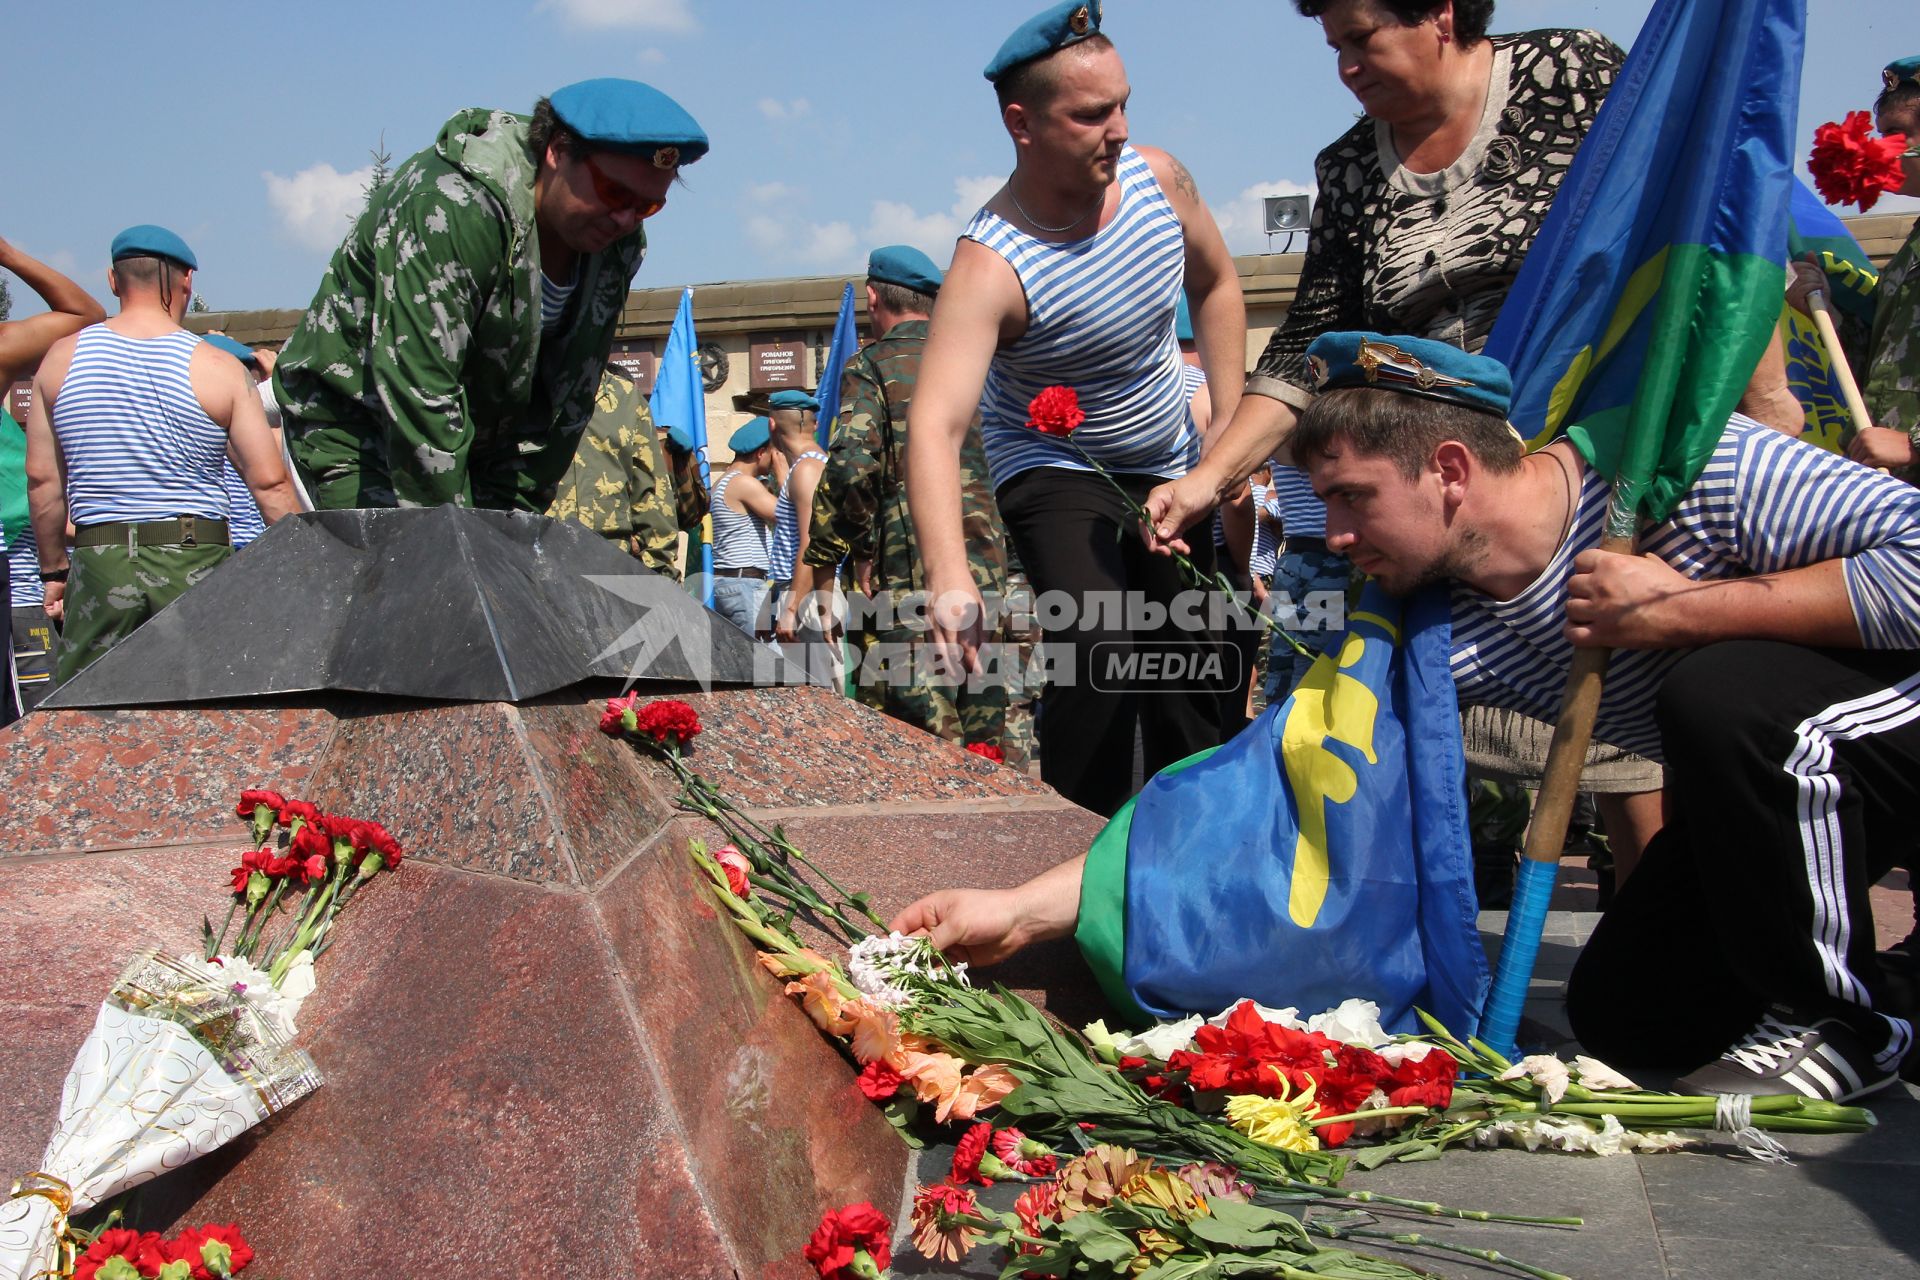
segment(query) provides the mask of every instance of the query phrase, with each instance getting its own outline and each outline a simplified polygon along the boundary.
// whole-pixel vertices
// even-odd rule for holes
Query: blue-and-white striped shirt
[[[791,467],[778,495],[772,538],[770,575],[773,580],[784,582],[790,580],[800,548],[800,515],[793,504],[790,492],[793,473]],[[824,463],[828,460],[826,454],[810,448],[794,459],[794,466],[802,459],[816,459]]]
[[[52,407],[52,423],[65,463],[69,516],[76,525],[155,520],[183,514],[224,521],[229,504],[220,480],[228,442],[228,433],[205,414],[192,389],[189,372],[192,354],[204,339],[185,330],[155,338],[133,340],[96,323],[79,332],[69,368]]]
[[[1122,192],[1113,220],[1089,237],[1064,243],[1036,239],[985,208],[977,213],[962,234],[1001,255],[1016,272],[1026,295],[1030,323],[1021,338],[994,355],[979,410],[991,483],[997,488],[1022,471],[1041,466],[1087,471],[1088,467],[1068,444],[1027,427],[1030,402],[1042,390],[1057,385],[1072,386],[1087,417],[1072,439],[1104,466],[1115,471],[1177,478],[1198,462],[1200,440],[1193,423],[1173,317],[1184,282],[1185,245],[1182,224],[1142,156],[1125,147],[1116,175]]]
[[[1697,481],[1664,523],[1644,531],[1638,544],[1692,580],[1712,580],[1766,574],[1839,559],[1864,644],[1871,649],[1920,649],[1920,490],[1736,414]],[[1495,601],[1460,584],[1454,586],[1452,670],[1461,701],[1506,707],[1551,721],[1557,716],[1573,648],[1563,635],[1566,592],[1575,556],[1599,545],[1611,487],[1596,472],[1586,470],[1572,531],[1543,573],[1511,601]],[[1663,678],[1685,650],[1614,650],[1594,736],[1617,747],[1658,760],[1663,758],[1653,704]]]
[[[728,469],[714,481],[710,504],[714,541],[714,568],[719,569],[757,568],[763,571],[770,570],[769,547],[769,530],[767,524],[749,511],[736,511],[724,501],[727,488],[737,478],[748,484],[759,483],[752,477]]]
[[[1274,487],[1253,482],[1249,487],[1254,511],[1254,534],[1249,559],[1249,571],[1252,576],[1266,578],[1273,574],[1277,565],[1279,539],[1271,520],[1278,520],[1280,513]]]
[[[1284,536],[1289,538],[1312,537],[1325,538],[1326,506],[1314,492],[1304,470],[1276,463],[1272,467],[1273,489]]]

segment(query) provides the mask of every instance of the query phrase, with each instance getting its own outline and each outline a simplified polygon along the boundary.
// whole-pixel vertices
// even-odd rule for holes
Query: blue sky
[[[945,262],[956,228],[1006,172],[1011,154],[979,67],[1039,0],[934,5],[912,1],[475,0],[457,5],[396,0],[287,6],[208,0],[182,5],[86,0],[11,7],[7,18],[10,194],[0,209],[0,235],[71,273],[103,297],[106,245],[125,224],[154,220],[181,232],[203,262],[198,289],[216,309],[304,306],[358,199],[370,151],[382,138],[397,160],[428,144],[453,110],[480,105],[526,110],[538,95],[577,79],[615,74],[649,81],[678,98],[707,128],[714,146],[650,226],[653,247],[635,283],[642,286],[857,270],[871,244],[914,241]],[[1317,26],[1282,0],[1107,0],[1105,24],[1130,66],[1133,138],[1170,149],[1189,166],[1237,252],[1260,252],[1259,195],[1308,188],[1314,155],[1355,117]],[[1813,0],[1799,123],[1808,145],[1814,125],[1870,104],[1884,61],[1920,50],[1913,0]],[[1501,0],[1494,30],[1587,25],[1629,44],[1652,0]],[[40,308],[15,282],[15,315]]]

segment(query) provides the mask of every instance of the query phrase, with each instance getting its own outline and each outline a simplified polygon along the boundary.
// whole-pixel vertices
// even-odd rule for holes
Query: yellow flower
[[[1297,1153],[1311,1153],[1320,1150],[1320,1143],[1308,1120],[1317,1109],[1314,1102],[1315,1086],[1311,1083],[1298,1094],[1290,1096],[1288,1082],[1283,1072],[1274,1069],[1279,1079],[1279,1097],[1267,1098],[1256,1095],[1238,1095],[1227,1098],[1226,1114],[1230,1124],[1256,1142]]]

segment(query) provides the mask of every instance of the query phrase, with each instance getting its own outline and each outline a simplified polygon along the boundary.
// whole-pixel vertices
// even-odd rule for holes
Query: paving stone
[[[1747,1280],[1762,1277],[1766,1280],[1838,1280],[1843,1277],[1888,1278],[1920,1276],[1920,1265],[1907,1253],[1883,1248],[1843,1246],[1805,1241],[1787,1243],[1680,1238],[1663,1240],[1669,1275],[1675,1280]],[[1815,1234],[1829,1234],[1809,1223]]]
[[[1786,1167],[1719,1156],[1688,1153],[1639,1161],[1660,1237],[1775,1244],[1790,1248],[1810,1242],[1890,1248],[1920,1256],[1920,1218],[1913,1214],[1915,1179],[1909,1174],[1875,1165],[1804,1157]]]

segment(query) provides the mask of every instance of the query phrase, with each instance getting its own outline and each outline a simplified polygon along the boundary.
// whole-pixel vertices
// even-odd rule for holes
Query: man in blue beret
[[[908,625],[927,577],[908,512],[904,479],[908,421],[942,272],[925,253],[908,245],[891,245],[871,252],[864,295],[873,340],[846,363],[841,379],[841,424],[813,497],[807,546],[793,582],[793,595],[802,600],[819,585],[831,582],[840,563],[853,559],[862,615],[874,620],[859,646],[855,696],[865,704],[955,743],[1004,751],[1010,680],[1015,673],[1003,671],[973,682],[940,679],[928,660],[925,632]],[[960,464],[963,527],[968,568],[981,595],[999,600],[1008,592],[1006,536],[990,487],[976,419],[962,444]]]
[[[1584,949],[1568,986],[1568,1014],[1585,1050],[1618,1066],[1694,1066],[1676,1087],[1680,1093],[1786,1093],[1849,1102],[1893,1083],[1914,1038],[1908,1009],[1891,1001],[1876,954],[1868,885],[1913,851],[1912,815],[1920,804],[1920,491],[1736,414],[1698,479],[1664,522],[1641,531],[1635,556],[1599,551],[1612,487],[1565,438],[1529,455],[1506,420],[1509,376],[1501,364],[1430,340],[1350,332],[1322,335],[1306,352],[1318,393],[1301,417],[1291,447],[1327,506],[1327,542],[1395,594],[1448,583],[1452,601],[1452,673],[1461,700],[1554,719],[1576,647],[1613,649],[1594,736],[1666,764],[1669,815]],[[1071,863],[1008,895],[946,891],[908,909],[893,928],[928,928],[948,955],[979,960],[1073,927],[1079,867]]]
[[[1012,174],[963,231],[941,292],[913,405],[908,489],[934,603],[934,636],[973,663],[984,633],[980,592],[968,568],[958,460],[976,409],[998,507],[1036,592],[1063,593],[1077,603],[1073,618],[1048,635],[1047,652],[1061,661],[1041,720],[1043,777],[1065,796],[1099,813],[1112,814],[1130,795],[1136,728],[1145,742],[1148,773],[1220,741],[1214,700],[1203,693],[1115,685],[1093,663],[1133,665],[1136,646],[1217,644],[1212,632],[1114,624],[1096,602],[1117,592],[1134,618],[1164,617],[1185,586],[1174,564],[1145,552],[1126,502],[1080,456],[1083,449],[1136,498],[1196,464],[1203,440],[1191,417],[1174,321],[1178,298],[1187,293],[1216,421],[1230,420],[1244,382],[1245,313],[1235,265],[1190,173],[1171,154],[1129,144],[1127,69],[1102,28],[1098,0],[1068,1],[1038,14],[1007,39],[985,69],[1016,155]],[[1029,428],[1029,404],[1053,385],[1075,390],[1085,419],[1069,442]],[[1194,556],[1202,574],[1214,570],[1210,543]],[[1049,751],[1048,737],[1071,746]]]
[[[811,512],[814,492],[827,458],[818,441],[817,414],[819,402],[811,393],[787,388],[770,394],[768,418],[774,444],[783,465],[777,474],[780,482],[772,538],[771,565],[774,638],[779,646],[821,683],[837,683],[838,656],[821,625],[798,617],[799,596],[793,589],[795,574],[802,570],[811,531],[806,515]]]
[[[1851,364],[1861,375],[1861,391],[1872,424],[1859,427],[1848,443],[1849,456],[1870,466],[1893,470],[1911,482],[1920,483],[1920,222],[1916,222],[1903,246],[1891,258],[1872,288],[1873,320],[1868,333],[1843,331]],[[1904,135],[1908,145],[1901,160],[1905,178],[1898,194],[1920,196],[1920,55],[1892,62],[1882,72],[1883,89],[1874,105],[1876,127],[1882,135]],[[1795,306],[1806,311],[1808,294],[1817,289],[1831,299],[1833,292],[1822,270],[1811,262],[1792,264],[1795,277],[1788,294]]]
[[[572,519],[599,534],[655,572],[679,581],[680,542],[671,471],[650,415],[647,400],[627,370],[610,361],[603,371],[594,411],[576,446],[574,459],[559,483],[546,513],[557,519]]]
[[[573,84],[536,103],[530,117],[483,109],[465,110],[448,121],[432,146],[407,159],[375,193],[333,257],[309,309],[283,350],[274,378],[294,457],[318,506],[333,507],[460,505],[545,511],[590,418],[629,285],[647,247],[642,222],[660,210],[681,167],[704,155],[708,141],[696,122],[666,94],[635,81],[604,79]]]
[[[63,684],[232,555],[223,472],[230,456],[267,525],[300,508],[253,381],[239,362],[180,325],[192,297],[197,258],[176,233],[147,223],[125,230],[113,240],[108,282],[121,307],[117,315],[52,344],[38,369],[27,427],[28,494],[47,615],[62,627],[54,682]],[[67,528],[76,528],[69,558]]]
[[[714,553],[714,610],[751,636],[771,637],[771,620],[768,614],[771,556],[771,530],[776,512],[776,498],[765,482],[774,473],[778,456],[766,417],[755,417],[731,434],[727,445],[733,456],[726,469],[713,481],[711,507]]]

